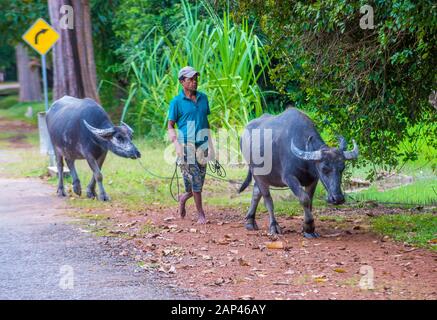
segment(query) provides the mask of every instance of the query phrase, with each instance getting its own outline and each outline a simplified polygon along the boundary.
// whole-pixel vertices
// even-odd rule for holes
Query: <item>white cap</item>
[[[190,66],[186,66],[180,70],[178,75],[178,79],[181,79],[182,77],[187,78],[191,78],[197,74],[198,76],[199,72],[195,70],[195,69]]]

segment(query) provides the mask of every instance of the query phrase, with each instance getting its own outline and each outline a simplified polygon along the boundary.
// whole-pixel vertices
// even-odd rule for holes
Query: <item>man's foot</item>
[[[207,220],[206,222],[206,218],[204,214],[199,214],[198,220],[197,223],[200,224],[206,224]]]

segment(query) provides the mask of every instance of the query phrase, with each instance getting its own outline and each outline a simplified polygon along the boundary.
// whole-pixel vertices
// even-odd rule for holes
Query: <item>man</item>
[[[189,198],[194,197],[196,208],[198,212],[198,224],[206,224],[206,219],[202,203],[202,190],[205,178],[207,161],[213,157],[214,153],[209,132],[209,123],[207,117],[210,113],[207,96],[197,90],[198,78],[199,74],[193,67],[187,66],[179,70],[178,79],[183,88],[178,96],[174,97],[170,104],[168,120],[168,132],[170,140],[174,143],[178,160],[183,177],[185,189],[185,193],[179,197],[179,212],[181,217],[184,218],[186,214],[185,204]],[[178,133],[176,135],[175,125],[177,123]]]

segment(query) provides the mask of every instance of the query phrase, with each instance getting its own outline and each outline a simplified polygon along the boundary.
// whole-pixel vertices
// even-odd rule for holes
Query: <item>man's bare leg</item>
[[[202,204],[202,197],[201,192],[193,192],[194,199],[196,207],[197,210],[199,215],[197,223],[201,224],[205,224],[206,223],[206,219]]]
[[[179,211],[181,218],[185,218],[186,214],[186,209],[185,204],[186,206],[186,201],[193,196],[193,193],[191,192],[187,192],[179,196]]]

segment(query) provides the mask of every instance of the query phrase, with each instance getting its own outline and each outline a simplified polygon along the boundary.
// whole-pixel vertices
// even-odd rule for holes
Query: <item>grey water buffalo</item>
[[[78,159],[85,159],[94,173],[87,187],[87,198],[96,198],[95,186],[97,181],[100,190],[99,200],[106,201],[110,199],[104,190],[101,169],[104,161],[109,150],[119,156],[133,159],[140,158],[140,153],[131,140],[133,131],[128,125],[114,126],[105,110],[93,100],[88,98],[81,99],[65,96],[53,103],[46,116],[48,131],[53,145],[56,158],[59,182],[57,192],[59,196],[66,196],[63,180],[63,165],[64,159],[71,173],[73,181],[73,190],[77,195],[81,195],[81,186],[74,163]]]
[[[345,199],[341,189],[342,173],[345,167],[345,160],[357,159],[358,155],[358,146],[353,140],[353,151],[346,151],[346,141],[341,136],[339,148],[330,147],[326,145],[309,117],[302,112],[294,108],[290,108],[276,116],[266,114],[249,122],[240,141],[240,145],[245,159],[249,166],[249,172],[239,191],[242,192],[250,183],[253,176],[255,181],[250,208],[247,213],[245,225],[247,230],[255,230],[259,229],[254,218],[259,201],[263,197],[269,213],[269,231],[273,234],[282,233],[275,218],[272,198],[270,192],[270,187],[288,187],[299,200],[304,209],[304,216],[303,235],[308,238],[319,237],[315,230],[314,219],[312,213],[312,200],[318,181],[321,181],[328,194],[326,202],[337,205],[344,203]],[[263,153],[264,163],[260,164],[252,159],[255,152]],[[266,161],[270,161],[270,172],[259,172],[261,167],[266,165]],[[254,131],[258,132],[260,138],[255,139]],[[266,139],[267,133],[271,134],[271,139]]]

